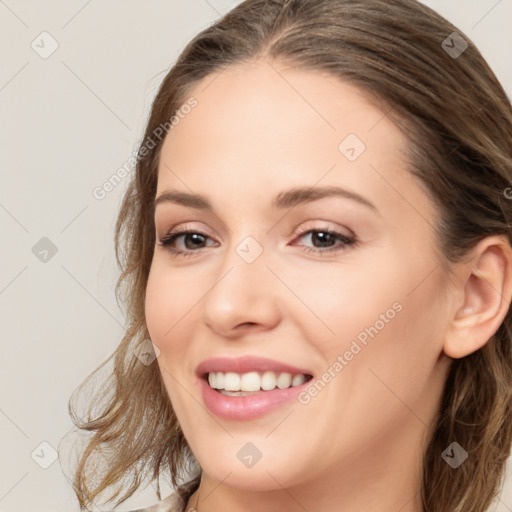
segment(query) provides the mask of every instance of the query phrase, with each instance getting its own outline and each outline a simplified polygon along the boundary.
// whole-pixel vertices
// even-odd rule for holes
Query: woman
[[[107,490],[119,504],[135,492],[147,476],[154,480],[166,469],[177,492],[147,511],[323,511],[485,512],[499,491],[512,441],[512,349],[509,307],[512,294],[511,204],[508,191],[512,174],[512,109],[504,89],[470,40],[432,10],[413,0],[246,0],[188,44],[160,87],[152,108],[135,173],[120,210],[115,242],[122,273],[118,288],[129,309],[130,328],[116,351],[112,385],[99,394],[100,411],[78,425],[94,433],[76,471],[75,489],[82,508]],[[99,479],[86,464],[98,452],[108,464]]]

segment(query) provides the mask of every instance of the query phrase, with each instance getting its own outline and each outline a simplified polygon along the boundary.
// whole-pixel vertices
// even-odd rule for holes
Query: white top
[[[188,476],[186,483],[182,481],[179,489],[186,490],[185,497],[182,499],[176,490],[173,492],[166,498],[154,505],[144,508],[131,511],[132,512],[197,512],[194,508],[190,507],[187,511],[186,507],[189,499],[197,488],[198,487],[201,473],[201,469],[198,465]]]
[[[131,512],[185,512],[186,503],[181,505],[179,497],[177,493],[173,493],[166,498],[155,505],[141,509],[135,510]]]

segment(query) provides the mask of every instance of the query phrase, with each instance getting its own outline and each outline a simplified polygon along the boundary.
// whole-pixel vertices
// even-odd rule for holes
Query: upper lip
[[[312,375],[310,370],[293,366],[276,360],[254,356],[244,356],[242,357],[219,357],[206,359],[199,364],[196,370],[196,374],[201,378],[211,372],[231,372],[241,374],[256,371],[262,372],[269,371],[273,371],[277,373],[284,373]]]

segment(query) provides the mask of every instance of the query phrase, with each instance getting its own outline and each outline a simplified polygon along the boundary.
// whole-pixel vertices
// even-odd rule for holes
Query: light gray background
[[[113,294],[117,276],[113,240],[114,224],[125,182],[100,200],[94,198],[91,191],[105,182],[131,156],[140,138],[152,99],[161,80],[188,40],[240,1],[217,0],[103,1],[44,1],[0,0],[0,141],[0,224],[2,236],[0,275],[0,311],[3,328],[0,365],[0,512],[73,512],[79,508],[58,459],[53,462],[54,449],[68,450],[73,426],[67,414],[67,402],[75,387],[113,351],[122,336],[124,321]],[[476,43],[512,97],[512,0],[430,0],[425,2],[452,21]],[[31,250],[44,236],[51,240],[58,252],[44,264]],[[118,509],[127,510],[156,501],[152,486]],[[499,501],[491,511],[512,512],[512,476]],[[58,42],[58,49],[45,60],[30,46],[34,40],[41,52],[50,49],[51,39],[41,40],[43,30]],[[39,464],[50,464],[46,470]]]

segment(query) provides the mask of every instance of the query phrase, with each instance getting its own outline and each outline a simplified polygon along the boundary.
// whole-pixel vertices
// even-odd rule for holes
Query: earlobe
[[[458,304],[456,308],[445,337],[443,348],[445,354],[450,357],[457,358],[465,357],[483,347],[496,332],[507,314],[512,296],[512,249],[507,239],[499,236],[490,236],[479,242],[474,249],[472,258],[460,271],[461,278],[460,285],[463,289],[462,298],[462,304]]]

